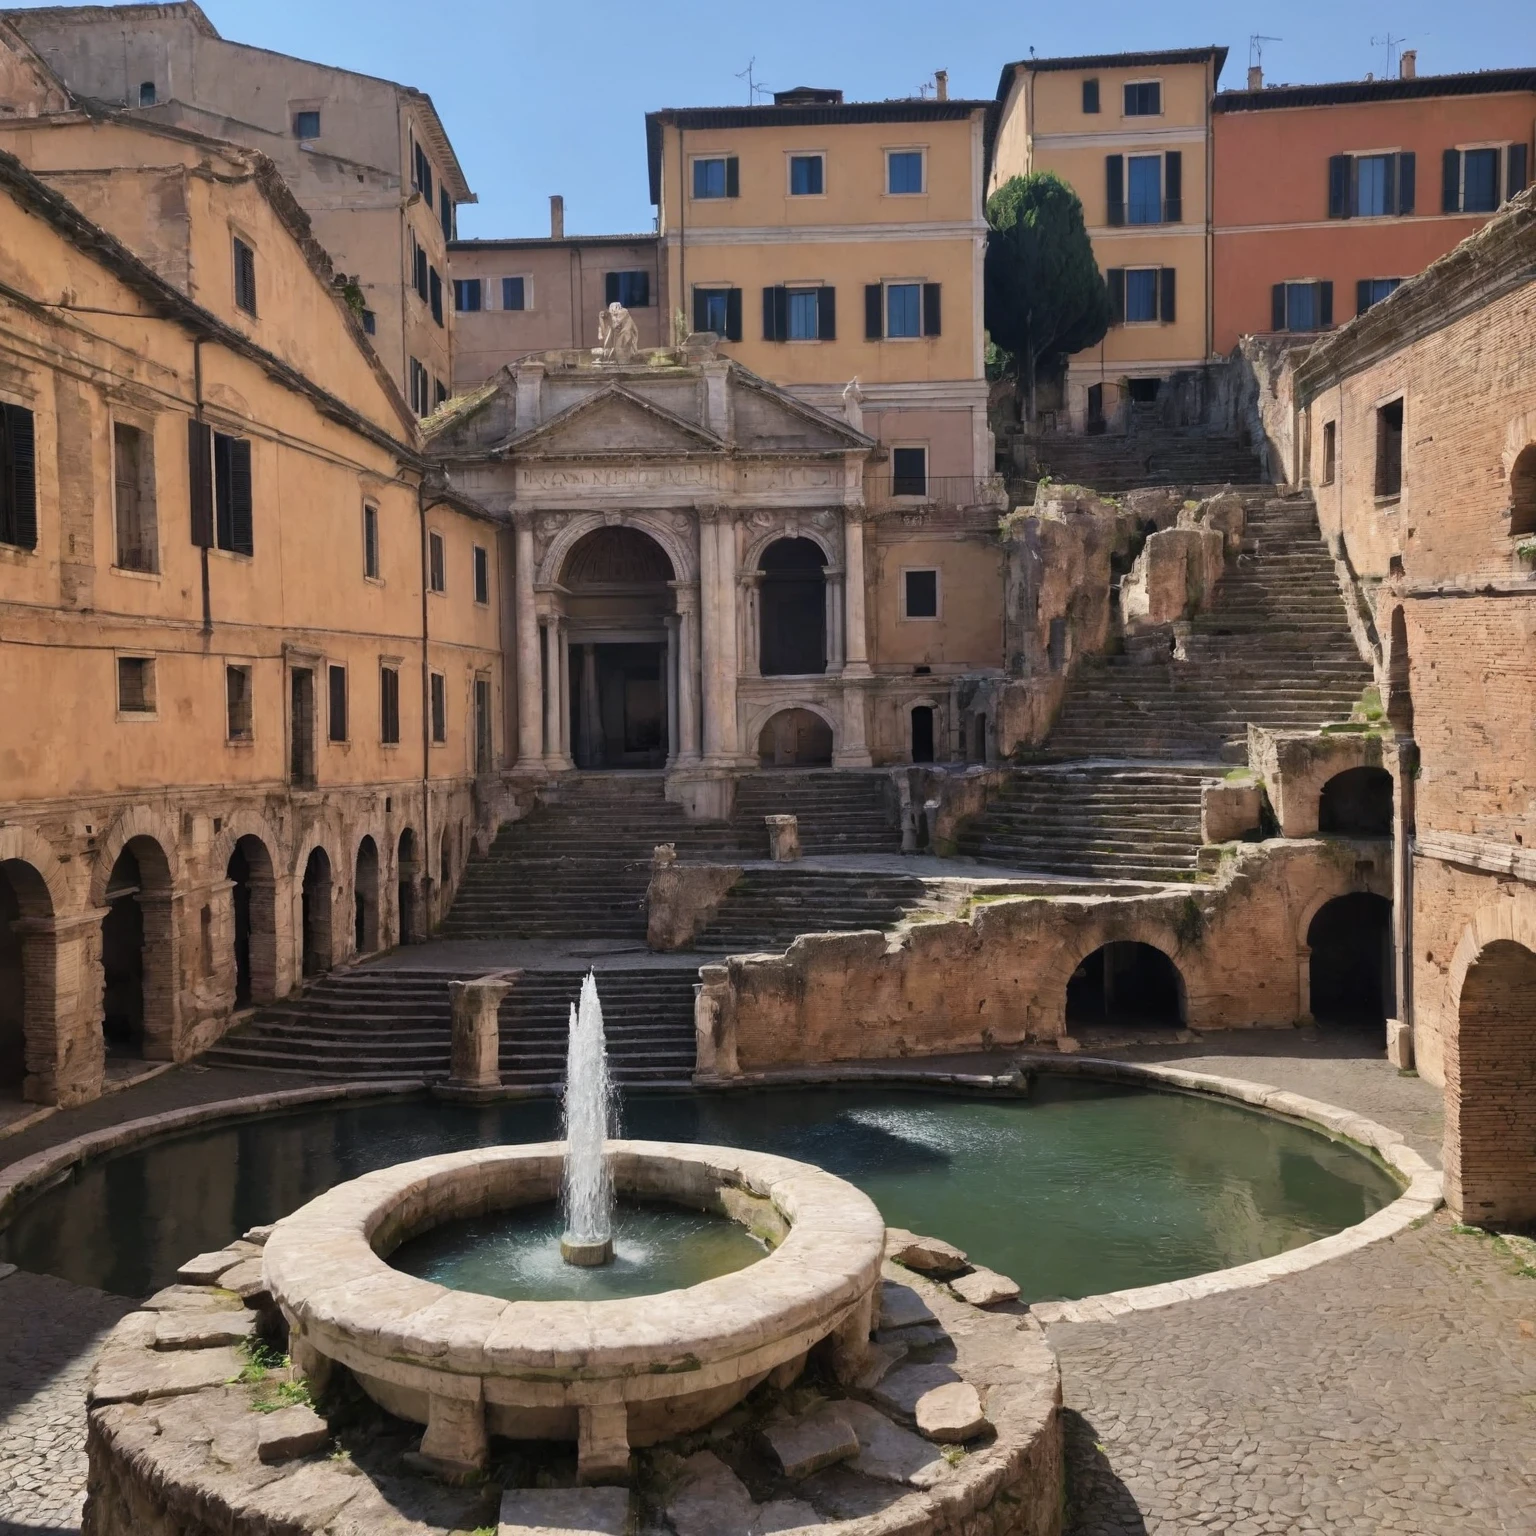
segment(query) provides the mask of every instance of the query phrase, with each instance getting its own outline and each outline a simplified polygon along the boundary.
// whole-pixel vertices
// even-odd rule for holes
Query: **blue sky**
[[[1299,0],[1261,5],[1231,0],[1108,0],[1039,6],[1005,0],[776,0],[760,6],[717,0],[325,0],[201,0],[223,36],[415,84],[433,96],[481,202],[461,211],[460,230],[466,237],[545,233],[549,193],[565,195],[569,232],[596,233],[651,229],[644,151],[643,114],[658,107],[746,103],[748,61],[758,82],[780,89],[799,84],[841,87],[852,100],[914,95],[938,67],[949,69],[951,95],[992,97],[1002,64],[1034,50],[1040,56],[1222,44],[1231,49],[1222,85],[1243,84],[1252,32],[1279,36],[1263,45],[1266,79],[1285,83],[1348,79],[1387,72],[1387,35],[1418,51],[1420,74],[1536,65],[1536,0],[1403,0],[1367,7],[1350,0]]]

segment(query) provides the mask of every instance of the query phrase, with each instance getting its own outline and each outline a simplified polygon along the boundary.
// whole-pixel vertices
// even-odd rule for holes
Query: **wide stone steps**
[[[299,997],[267,1007],[203,1058],[211,1065],[257,1067],[341,1077],[383,1076],[441,1078],[448,1073],[451,1044],[450,973],[364,968],[324,977]],[[686,1084],[694,1067],[693,1001],[696,973],[690,968],[603,970],[598,978],[614,1080],[628,1086]],[[563,1080],[569,1005],[578,998],[582,977],[579,971],[525,971],[500,1007],[502,1081],[526,1088],[554,1088]]]
[[[695,940],[696,950],[736,952],[783,949],[803,934],[889,929],[923,902],[928,892],[922,880],[903,876],[785,869],[746,872]]]

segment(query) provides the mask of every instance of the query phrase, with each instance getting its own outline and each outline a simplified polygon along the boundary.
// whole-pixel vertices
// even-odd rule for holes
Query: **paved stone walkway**
[[[1519,1259],[1488,1238],[1458,1233],[1443,1213],[1413,1232],[1267,1286],[1103,1324],[1057,1324],[1049,1330],[1063,1368],[1070,1482],[1069,1536],[1182,1536],[1186,1533],[1389,1533],[1393,1536],[1529,1536],[1536,1531],[1536,1276],[1520,1273]],[[18,1273],[0,1281],[0,1536],[52,1536],[77,1530],[84,1475],[82,1388],[99,1337],[131,1304],[48,1277]],[[1400,1076],[1361,1038],[1323,1032],[1243,1031],[1176,1044],[1125,1045],[1085,1036],[1083,1050],[1251,1078],[1339,1104],[1401,1129],[1421,1152],[1438,1162],[1439,1094],[1416,1078]],[[0,1141],[0,1165],[88,1129],[189,1104],[305,1083],[293,1075],[178,1070]],[[995,1070],[1000,1061],[951,1057],[944,1070]]]

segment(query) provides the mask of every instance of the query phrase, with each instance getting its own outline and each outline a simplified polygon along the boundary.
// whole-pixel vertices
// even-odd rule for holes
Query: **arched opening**
[[[453,850],[453,835],[451,827],[444,827],[440,840],[439,875],[440,888],[446,894],[452,890],[454,865]]]
[[[379,859],[377,847],[371,836],[364,836],[359,845],[356,859],[354,885],[354,949],[357,954],[371,953],[379,948]]]
[[[766,767],[807,766],[826,766],[832,763],[834,744],[832,728],[814,712],[799,707],[775,713],[760,731],[758,747],[760,765]]]
[[[1375,767],[1358,767],[1336,774],[1324,784],[1320,796],[1318,825],[1321,833],[1361,837],[1383,837],[1391,835],[1394,785],[1391,776],[1386,770]]]
[[[972,757],[975,762],[987,762],[987,715],[979,712],[974,718],[972,730],[973,735],[972,750]]]
[[[1069,1028],[1076,1025],[1112,1025],[1137,1028],[1156,1027],[1180,1028],[1185,1018],[1183,979],[1171,959],[1155,946],[1135,941],[1114,941],[1094,950],[1077,967],[1067,985],[1066,1022]]]
[[[1388,683],[1385,712],[1395,731],[1402,736],[1412,736],[1414,727],[1411,682],[1410,659],[1405,612],[1401,605],[1392,609],[1389,631]]]
[[[271,999],[276,993],[276,918],[275,877],[271,856],[260,838],[248,834],[237,841],[226,866],[226,878],[233,882],[232,896],[236,1007]]]
[[[399,939],[401,944],[416,942],[419,936],[416,909],[416,877],[415,837],[412,828],[404,828],[400,834],[397,846],[397,884]]]
[[[1461,991],[1455,1049],[1448,1055],[1446,1087],[1448,1126],[1446,1142],[1447,1194],[1451,1208],[1466,1222],[1519,1226],[1536,1221],[1536,1033],[1531,1026],[1536,988],[1536,953],[1515,941],[1501,940],[1488,943],[1465,975]]]
[[[309,855],[302,882],[303,974],[308,977],[323,974],[332,964],[332,863],[323,848],[316,846]]]
[[[166,1056],[170,1052],[175,980],[173,950],[171,881],[168,861],[158,843],[148,835],[130,839],[116,858],[108,877],[104,898],[107,913],[102,922],[103,1031],[108,1057]]]
[[[912,708],[910,712],[911,738],[911,760],[915,763],[932,763],[935,759],[935,734],[934,711],[931,706],[919,705]]]
[[[760,557],[760,670],[763,676],[808,675],[826,672],[826,557],[814,541],[804,538],[784,538],[771,543]]]
[[[1510,473],[1510,534],[1515,535],[1527,535],[1536,533],[1536,443],[1526,445],[1516,459]]]
[[[1382,1031],[1393,1004],[1391,903],[1385,898],[1368,892],[1355,892],[1330,900],[1319,909],[1308,927],[1310,1013],[1321,1022],[1363,1025]]]
[[[29,938],[22,930],[25,919],[43,920],[52,916],[52,901],[45,881],[33,866],[21,860],[0,861],[0,1093],[21,1093],[26,1075],[26,1032],[29,1008],[41,1006],[43,999],[29,994],[26,963],[28,945],[45,942],[42,934]]]
[[[553,679],[556,690],[567,686],[575,765],[585,769],[651,769],[663,766],[668,754],[668,618],[676,609],[670,584],[676,578],[671,561],[658,543],[637,528],[614,526],[593,530],[578,541],[565,559],[560,580],[569,655],[555,658],[563,674],[568,671],[568,684]]]

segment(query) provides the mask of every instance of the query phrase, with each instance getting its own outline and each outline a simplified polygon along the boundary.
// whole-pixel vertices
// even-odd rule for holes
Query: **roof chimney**
[[[550,239],[559,240],[564,238],[564,203],[562,195],[550,195]]]
[[[936,98],[940,101],[948,101],[948,71],[941,69],[935,71],[934,75],[936,91]]]
[[[1263,85],[1263,73],[1261,65],[1249,65],[1247,72],[1247,90],[1252,91],[1262,90]]]
[[[1416,50],[1405,50],[1400,57],[1400,79],[1411,79],[1416,78],[1416,63],[1417,57]]]

